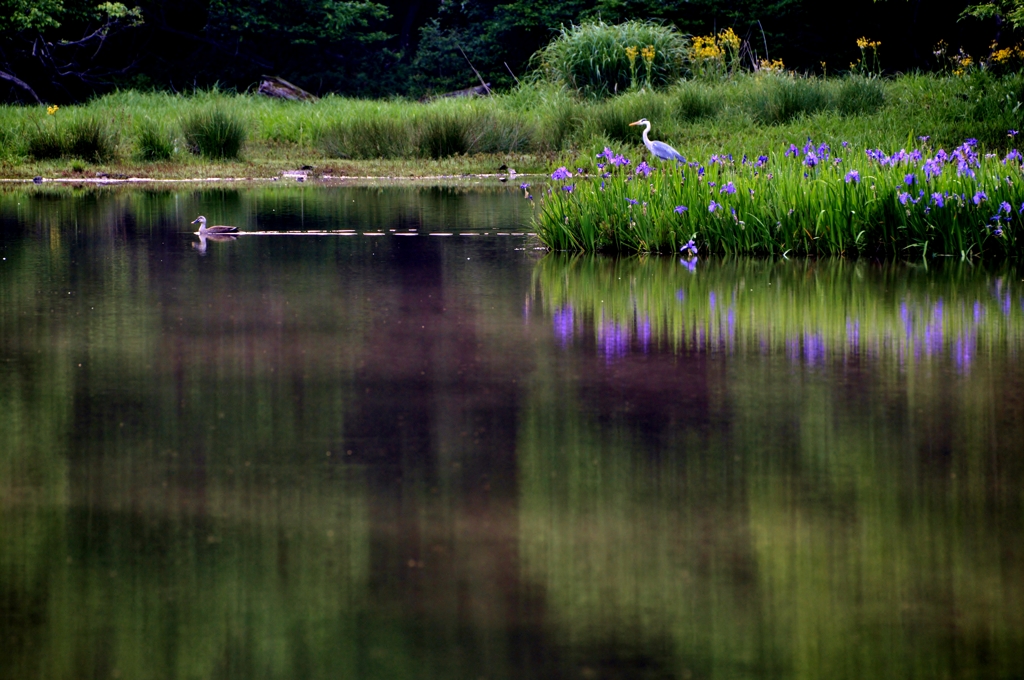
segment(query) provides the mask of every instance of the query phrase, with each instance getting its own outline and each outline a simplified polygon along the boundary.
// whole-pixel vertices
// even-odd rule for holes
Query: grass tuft
[[[64,158],[77,158],[91,162],[102,162],[112,159],[116,153],[117,141],[116,135],[104,121],[94,115],[78,118],[48,121],[29,130],[27,137],[27,149],[29,154],[38,160],[44,160]]]
[[[836,108],[841,115],[847,116],[875,114],[883,105],[885,98],[884,88],[878,79],[859,76],[850,76],[842,81],[836,93]]]
[[[687,39],[672,27],[641,21],[629,21],[615,25],[597,21],[562,29],[561,34],[534,56],[533,60],[548,81],[587,97],[604,97],[644,87],[657,88],[677,81],[686,58]],[[626,48],[642,49],[649,46],[654,50],[653,58],[649,60],[635,52],[631,61]]]
[[[136,126],[136,154],[139,159],[145,161],[161,161],[170,159],[173,155],[175,150],[172,136],[163,126],[147,118]]]
[[[421,155],[428,158],[439,159],[468,153],[472,147],[471,119],[461,111],[446,107],[429,109],[421,119],[417,136],[417,146]]]
[[[711,88],[701,83],[689,82],[683,84],[675,91],[672,103],[675,118],[684,122],[693,122],[716,117],[723,106],[723,98],[715,96]]]
[[[755,121],[764,125],[779,125],[787,123],[802,115],[809,115],[828,108],[831,104],[829,94],[823,82],[817,79],[786,75],[762,75],[748,102],[751,114]]]
[[[353,159],[398,158],[410,156],[412,149],[412,138],[407,122],[380,115],[373,115],[369,117],[357,117],[333,124],[325,130],[321,138],[321,147],[329,157]]]
[[[238,157],[243,144],[247,137],[246,129],[239,118],[219,108],[210,108],[194,112],[186,116],[182,122],[182,128],[188,149],[193,154],[213,159],[233,159]]]

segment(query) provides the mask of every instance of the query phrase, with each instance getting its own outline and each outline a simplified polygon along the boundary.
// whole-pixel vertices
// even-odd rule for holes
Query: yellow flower
[[[856,41],[858,48],[862,49],[876,49],[881,45],[881,41],[874,41],[870,40],[865,37],[861,37]]]
[[[720,44],[733,50],[737,50],[741,44],[741,40],[735,33],[731,27],[718,33],[718,40]]]
[[[637,47],[633,46],[629,46],[625,48],[625,52],[627,56],[631,63],[635,61],[638,51]]]
[[[654,60],[656,54],[655,49],[653,45],[649,45],[641,50],[641,55],[643,59],[647,64],[651,64]]]
[[[47,114],[53,116],[51,115],[55,115],[59,108],[57,105],[47,106]]]

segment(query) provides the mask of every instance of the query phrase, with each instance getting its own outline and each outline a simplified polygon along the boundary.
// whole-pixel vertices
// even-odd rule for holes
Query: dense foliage
[[[789,69],[842,72],[861,57],[854,41],[863,35],[880,42],[880,64],[887,72],[942,68],[934,46],[942,39],[954,53],[962,46],[977,61],[994,40],[1011,47],[1020,1],[1006,0],[968,6],[967,0],[926,6],[923,0],[856,0],[844,7],[846,20],[836,23],[833,6],[809,0],[641,0],[625,3],[615,0],[567,0],[559,4],[532,0],[417,0],[410,2],[355,0],[241,0],[229,3],[223,0],[138,0],[137,4],[80,0],[0,0],[0,98],[9,101],[71,102],[116,87],[143,87],[175,91],[218,84],[223,88],[250,89],[263,73],[281,76],[317,94],[336,93],[377,96],[395,94],[419,96],[479,84],[470,62],[485,80],[504,88],[527,76],[532,56],[556,37],[588,22],[654,21],[685,34],[708,35],[730,25],[745,45],[744,63],[782,59]]]
[[[920,136],[913,150],[858,149],[848,144],[807,143],[753,157],[723,153],[672,165],[630,159],[607,148],[598,156],[597,179],[582,169],[559,168],[551,177],[558,183],[546,192],[538,217],[538,236],[553,249],[574,251],[679,252],[688,253],[840,255],[857,253],[903,255],[915,252],[959,257],[1019,255],[1024,195],[1020,153],[1014,148],[1004,157],[978,153],[976,138],[948,150],[931,146],[929,137]]]

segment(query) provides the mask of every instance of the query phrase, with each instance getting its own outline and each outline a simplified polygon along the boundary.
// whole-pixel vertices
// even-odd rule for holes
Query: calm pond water
[[[530,207],[518,191],[489,185],[320,187],[294,185],[156,190],[4,189],[0,205],[0,678],[176,678],[1021,678],[1024,667],[1024,278],[1016,267],[858,262],[572,258],[539,251],[529,231]],[[200,248],[188,222],[199,214],[247,229],[354,229],[353,236],[249,236]]]

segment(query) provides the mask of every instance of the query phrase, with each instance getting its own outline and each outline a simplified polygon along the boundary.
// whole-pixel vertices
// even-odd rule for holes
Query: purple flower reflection
[[[571,305],[567,305],[561,309],[555,311],[553,315],[553,327],[555,335],[559,340],[560,345],[564,347],[571,343],[574,331],[574,311]]]
[[[800,342],[799,338],[786,339],[786,353],[787,357],[791,363],[796,364],[800,362],[801,353]]]
[[[847,348],[850,353],[855,354],[859,353],[859,343],[860,339],[859,320],[853,320],[847,319]]]
[[[941,356],[944,345],[944,329],[940,320],[932,323],[927,324],[925,328],[924,348],[926,356]]]
[[[651,324],[649,318],[645,317],[638,322],[637,335],[643,353],[648,353],[651,335]]]
[[[629,334],[627,329],[616,322],[612,321],[603,323],[599,328],[599,335],[598,342],[604,352],[606,363],[609,363],[626,355],[629,348]]]
[[[964,374],[969,373],[976,351],[976,340],[973,335],[968,334],[960,337],[954,342],[953,351],[953,356],[955,367],[959,373]]]
[[[805,332],[804,337],[804,347],[803,347],[805,363],[810,366],[824,363],[826,349],[824,340],[820,334],[815,333]]]

